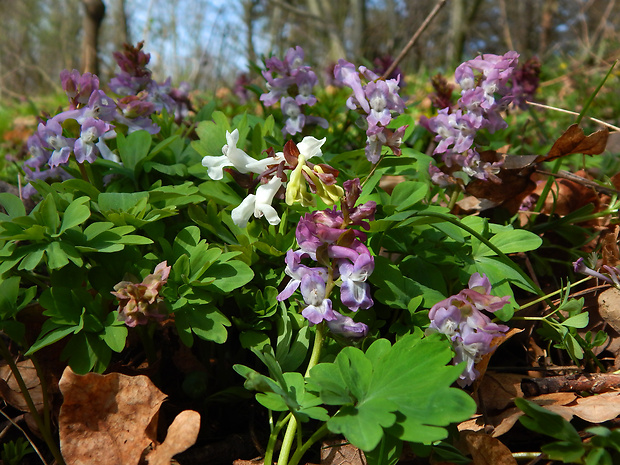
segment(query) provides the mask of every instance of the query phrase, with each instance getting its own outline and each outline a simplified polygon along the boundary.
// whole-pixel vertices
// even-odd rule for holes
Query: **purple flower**
[[[82,123],[80,138],[77,139],[74,145],[74,152],[78,163],[84,163],[85,160],[92,164],[99,153],[99,150],[96,144],[107,134],[112,137],[116,136],[111,125],[102,120],[90,118]]]
[[[304,301],[307,305],[301,313],[311,324],[318,324],[323,321],[332,321],[337,319],[336,315],[332,308],[332,303],[330,299],[326,298],[326,284],[324,279],[319,273],[313,272],[305,274],[302,278],[300,288]]]
[[[573,263],[574,271],[577,273],[579,273],[594,277],[607,283],[612,284],[619,288],[620,288],[620,277],[619,279],[620,272],[617,268],[613,268],[605,265],[603,267],[609,276],[607,276],[590,268],[586,266],[584,258],[580,257],[577,261]]]
[[[50,168],[54,168],[61,164],[67,163],[72,152],[73,151],[74,139],[64,137],[62,134],[63,130],[59,122],[51,118],[46,124],[40,123],[38,129],[39,136],[45,145],[47,147],[52,149],[52,153],[48,160],[48,164]]]
[[[341,58],[334,69],[334,76],[337,81],[351,88],[353,93],[346,102],[347,107],[353,110],[360,109],[366,114],[367,130],[366,157],[373,165],[379,161],[382,147],[386,144],[395,155],[399,156],[402,139],[406,126],[401,127],[395,132],[388,130],[387,125],[391,122],[393,114],[402,114],[406,106],[398,94],[399,88],[398,84],[400,78],[386,80],[382,80],[373,72],[362,66],[356,70],[354,65]],[[360,74],[369,81],[363,86]]]
[[[353,264],[346,260],[342,260],[339,265],[339,271],[342,282],[340,289],[341,293],[341,302],[345,305],[352,311],[356,311],[360,308],[367,309],[371,307],[374,303],[370,295],[370,288],[366,281],[368,277],[374,271],[374,258],[369,254],[360,254]]]
[[[331,321],[327,321],[327,325],[331,332],[338,335],[349,338],[361,338],[366,336],[368,332],[368,326],[365,324],[360,322],[356,322],[350,317],[341,315],[340,313],[334,311],[336,319]]]
[[[494,312],[501,309],[509,300],[509,296],[499,297],[490,295],[491,286],[487,276],[476,273],[471,276],[469,283],[469,288],[434,305],[429,311],[430,325],[426,333],[438,332],[447,335],[452,343],[455,354],[453,361],[455,365],[462,362],[466,363],[465,368],[458,381],[462,387],[471,384],[478,374],[474,367],[475,363],[479,362],[484,354],[490,353],[494,350],[491,345],[492,339],[509,330],[507,326],[493,323],[489,317],[480,311],[484,310]]]

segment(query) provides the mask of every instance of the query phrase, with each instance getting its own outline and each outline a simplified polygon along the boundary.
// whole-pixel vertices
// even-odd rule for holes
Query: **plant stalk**
[[[43,420],[37,411],[31,396],[18,368],[3,339],[4,338],[0,338],[0,354],[6,361],[14,375],[24,399],[33,418],[42,435],[44,440],[58,465],[65,465],[64,460],[56,443],[52,437],[50,430],[46,428]]]

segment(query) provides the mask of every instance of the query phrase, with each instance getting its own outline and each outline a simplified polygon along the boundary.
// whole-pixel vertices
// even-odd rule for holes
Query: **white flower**
[[[281,221],[276,210],[271,204],[275,195],[282,184],[281,179],[275,176],[268,182],[257,187],[256,194],[251,194],[246,197],[239,206],[234,209],[231,213],[232,220],[238,226],[242,228],[246,227],[250,217],[253,215],[257,218],[265,217],[271,225],[278,225]]]
[[[248,155],[242,150],[236,147],[239,139],[239,133],[237,128],[232,133],[226,132],[227,145],[224,145],[222,149],[223,156],[205,156],[202,161],[202,165],[208,168],[208,174],[211,179],[220,181],[223,177],[223,168],[229,166],[233,167],[242,173],[257,172],[247,168],[248,165],[257,161]]]

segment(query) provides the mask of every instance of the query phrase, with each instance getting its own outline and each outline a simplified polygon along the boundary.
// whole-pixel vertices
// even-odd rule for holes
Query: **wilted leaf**
[[[523,160],[519,156],[519,161],[515,162],[512,158],[514,156],[504,156],[504,165],[496,176],[501,179],[501,183],[497,183],[478,179],[472,179],[467,185],[465,190],[469,194],[481,199],[486,199],[485,208],[490,208],[489,205],[496,206],[502,205],[511,211],[517,211],[523,199],[535,189],[536,185],[530,178],[536,167],[531,162],[530,158]],[[491,151],[481,152],[481,158],[485,161],[492,162],[497,161],[498,155]]]
[[[4,399],[6,403],[24,412],[30,411],[13,373],[8,365],[4,365],[0,367],[0,396]],[[27,359],[16,364],[35,406],[38,412],[43,409],[43,395],[40,380],[31,360]]]
[[[484,433],[476,433],[470,432],[465,435],[466,443],[473,460],[473,465],[516,465],[517,461],[512,455],[511,451],[502,443],[499,440]]]
[[[541,156],[536,159],[536,162],[545,162],[550,161],[572,154],[578,153],[590,155],[595,155],[600,154],[605,150],[609,134],[609,130],[605,128],[585,137],[584,131],[576,124],[572,124],[556,141],[546,156]]]
[[[609,324],[612,328],[618,332],[620,332],[620,291],[617,289],[612,287],[601,293],[598,298],[599,309],[599,313],[602,319]]]
[[[81,376],[66,368],[59,383],[64,399],[59,416],[59,428],[61,451],[67,463],[74,465],[137,465],[145,448],[154,441],[154,419],[165,396],[162,392],[158,390],[146,376],[130,376],[114,373],[103,375],[92,373]]]
[[[184,451],[193,445],[196,441],[200,427],[200,413],[190,410],[186,410],[177,415],[173,422],[168,429],[165,441],[149,453],[146,457],[149,465],[169,465],[173,456]]]
[[[321,450],[321,465],[366,465],[367,462],[363,451],[349,443],[336,439],[337,440],[325,441]]]

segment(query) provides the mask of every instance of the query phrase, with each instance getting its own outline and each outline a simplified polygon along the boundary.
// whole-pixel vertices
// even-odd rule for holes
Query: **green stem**
[[[476,238],[488,247],[500,257],[504,260],[504,262],[514,270],[521,275],[521,276],[528,284],[534,292],[546,300],[548,299],[544,292],[532,281],[530,277],[496,246],[478,232],[461,222],[457,219],[445,214],[436,212],[423,212],[418,215],[420,216],[435,217],[448,222],[464,230]]]
[[[312,445],[325,436],[328,432],[327,424],[325,422],[303,445],[296,450],[291,459],[288,465],[297,465],[304,455]]]
[[[563,287],[563,288],[531,301],[523,305],[521,305],[517,311],[520,311],[531,306],[541,302],[555,295],[562,293],[567,287]],[[575,286],[585,282],[593,278],[588,276],[575,283],[571,284],[571,286]]]
[[[43,420],[37,411],[31,396],[18,368],[3,339],[4,338],[0,338],[0,353],[9,366],[13,374],[31,414],[42,435],[44,440],[58,465],[65,465],[64,460],[53,438],[52,437],[50,429],[47,429]]]
[[[287,465],[292,446],[296,436],[297,424],[297,420],[294,415],[291,415],[283,440],[277,464],[280,465]],[[325,323],[321,321],[316,327],[315,336],[311,356],[304,376],[307,377],[311,369],[317,364],[320,357],[322,347],[326,329]]]
[[[460,194],[459,188],[455,187],[451,193],[449,203],[447,207],[450,211],[453,209],[457,201]]]
[[[271,465],[273,458],[273,454],[278,435],[285,424],[287,424],[292,416],[292,413],[289,412],[285,417],[280,419],[276,424],[273,430],[270,435],[267,446],[263,462],[266,465]]]

